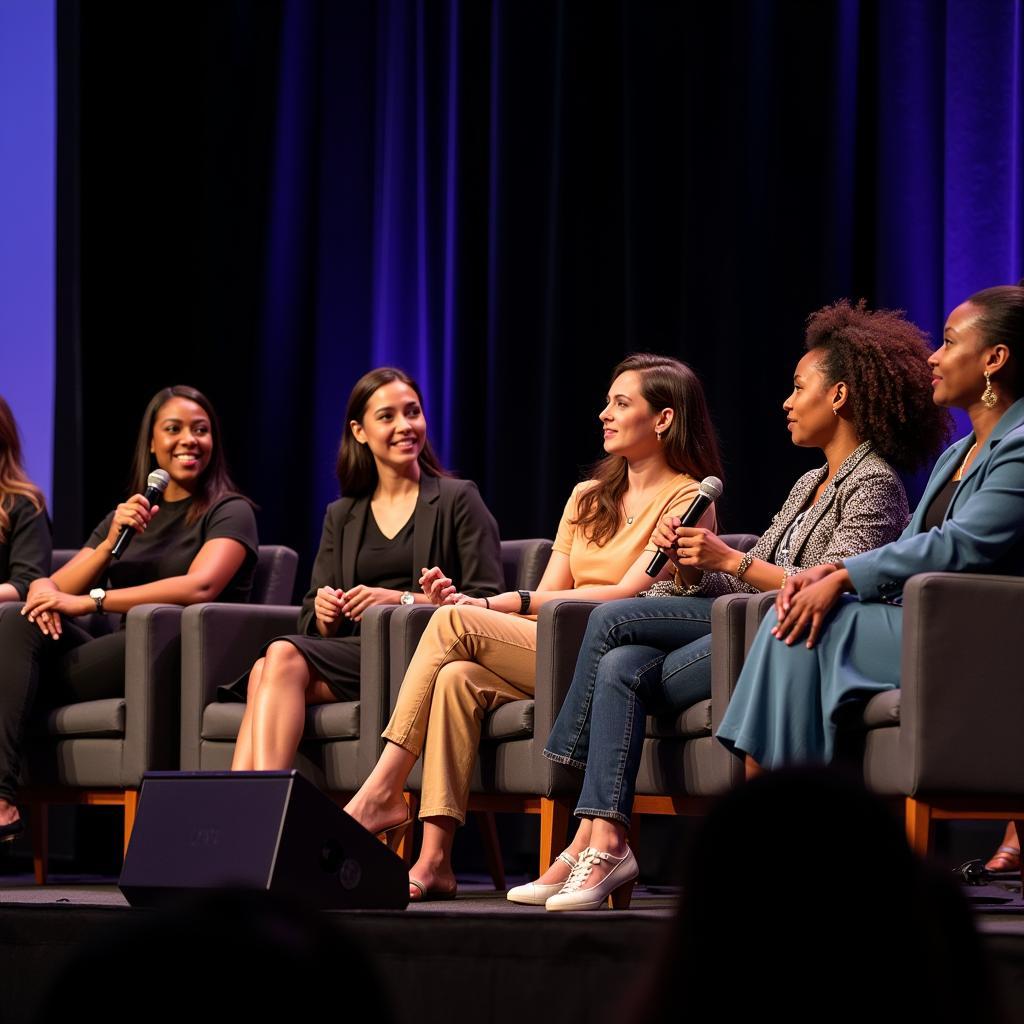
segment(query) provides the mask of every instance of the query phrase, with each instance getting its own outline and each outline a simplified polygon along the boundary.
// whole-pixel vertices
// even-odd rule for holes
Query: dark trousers
[[[0,604],[0,798],[13,802],[20,775],[22,743],[26,722],[37,701],[43,707],[54,707],[69,703],[114,697],[124,694],[124,630],[95,638],[71,620],[64,619],[62,636],[57,640],[44,636],[37,626],[20,615],[21,603]]]

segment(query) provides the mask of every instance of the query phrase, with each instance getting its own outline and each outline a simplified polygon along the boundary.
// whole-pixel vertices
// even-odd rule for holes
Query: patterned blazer
[[[798,479],[782,508],[752,549],[755,558],[779,565],[786,576],[812,566],[847,558],[878,547],[898,538],[909,520],[908,502],[902,482],[889,464],[873,451],[871,442],[863,442],[842,464],[815,504],[807,507],[816,489],[827,475],[827,465],[807,473]],[[757,593],[755,588],[724,572],[705,573],[698,584],[688,590],[688,594],[710,597],[732,592]],[[778,549],[795,519],[806,510],[804,518],[793,534],[786,557],[781,557]]]

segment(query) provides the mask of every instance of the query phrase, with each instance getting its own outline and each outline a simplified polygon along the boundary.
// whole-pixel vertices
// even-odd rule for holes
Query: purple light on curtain
[[[1020,111],[1024,85],[1021,66],[1021,0],[992,0],[984,5],[965,0],[950,0],[947,6],[945,216],[946,235],[945,306],[951,307],[981,287],[1015,282],[1021,276],[1020,247],[1022,234],[1021,207],[1023,183],[1019,175]]]
[[[26,469],[50,500],[51,491],[55,368],[55,139],[56,99],[55,6],[51,0],[6,0],[0,9],[0,249],[0,390],[11,406],[23,437]]]
[[[441,456],[446,465],[454,462],[455,403],[456,279],[458,260],[456,241],[458,178],[458,143],[459,25],[460,15],[459,0],[452,0],[449,21],[447,89],[446,100],[447,127],[445,157],[444,235],[444,266],[442,348],[442,382],[443,398],[440,411],[441,428],[439,434]],[[438,420],[438,411],[435,405],[434,417]]]

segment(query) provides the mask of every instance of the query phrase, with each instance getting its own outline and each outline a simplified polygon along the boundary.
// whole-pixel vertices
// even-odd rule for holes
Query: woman
[[[536,621],[528,617],[548,601],[585,593],[589,600],[606,601],[635,594],[650,582],[645,570],[655,549],[650,536],[661,518],[683,513],[695,496],[701,477],[721,473],[718,451],[699,380],[686,365],[666,357],[638,353],[616,366],[602,420],[606,457],[595,467],[594,478],[577,486],[567,502],[548,565],[536,592],[509,592],[487,600],[452,594],[431,620],[408,669],[392,719],[384,735],[388,741],[379,763],[345,810],[373,832],[402,822],[406,813],[402,793],[407,776],[422,752],[424,757],[421,812],[424,825],[422,850],[410,874],[410,899],[452,898],[456,887],[450,851],[456,827],[463,822],[484,711],[533,693],[536,656]],[[445,580],[427,573],[423,586],[444,585]],[[706,514],[707,525],[714,527],[714,509]]]
[[[711,604],[720,593],[772,590],[798,569],[854,554],[896,538],[908,520],[905,491],[892,466],[912,470],[937,452],[946,432],[946,415],[931,403],[929,351],[921,332],[898,313],[839,302],[809,317],[804,354],[795,369],[793,391],[783,404],[793,444],[823,450],[827,464],[800,477],[770,527],[748,554],[730,548],[712,532],[664,523],[655,538],[677,564],[677,585],[655,585],[647,598],[610,603],[591,615],[574,678],[544,751],[548,758],[586,771],[575,815],[582,821],[570,846],[536,882],[510,890],[509,900],[557,909],[599,909],[608,893],[607,864],[583,851],[595,850],[632,860],[626,841],[648,714],[680,711],[710,696]],[[568,882],[575,862],[583,864]]]
[[[5,614],[0,619],[0,693],[4,693],[3,728],[10,736],[20,736],[21,723],[34,698],[41,670],[46,675],[47,701],[63,703],[104,698],[124,693],[124,630],[94,638],[79,625],[62,620],[97,612],[125,613],[139,604],[159,602],[183,605],[214,600],[247,601],[251,589],[258,543],[252,504],[237,492],[226,467],[216,415],[206,396],[191,387],[177,386],[160,390],[145,409],[133,461],[132,495],[104,518],[75,557],[51,576],[33,582],[20,615]],[[1,753],[5,800],[13,806],[13,788],[17,775],[17,741]],[[151,506],[142,493],[151,470],[158,467],[170,478],[159,504]],[[113,545],[124,527],[134,532],[132,542],[119,560],[112,560]],[[15,811],[11,834],[23,827]]]
[[[938,460],[910,524],[898,540],[873,551],[812,568],[790,578],[756,637],[717,737],[733,752],[746,758],[748,774],[796,761],[829,761],[833,754],[837,716],[846,708],[899,685],[902,608],[888,602],[898,597],[908,577],[927,571],[990,572],[1013,575],[1024,574],[1024,406],[1020,368],[1024,350],[1024,287],[1017,285],[984,289],[953,310],[945,324],[943,344],[928,360],[933,371],[933,399],[937,405],[964,409],[970,417],[973,433],[948,449]]]
[[[48,572],[52,553],[50,531],[42,492],[29,480],[22,467],[21,444],[15,420],[7,402],[0,395],[0,602],[24,601],[30,583]],[[24,829],[14,801],[22,724],[26,710],[24,694],[0,688],[0,841],[12,839]]]
[[[426,566],[444,561],[467,594],[493,595],[501,588],[502,574],[497,526],[472,482],[449,478],[429,444],[420,391],[414,381],[400,370],[386,367],[371,371],[358,381],[350,395],[336,468],[343,497],[327,507],[320,546],[298,623],[298,635],[278,637],[268,645],[245,680],[230,689],[236,697],[247,693],[247,703],[232,761],[233,770],[267,770],[291,768],[302,736],[306,706],[358,698],[360,675],[359,621],[367,608],[375,605],[423,603],[441,599],[443,587],[434,588],[433,595],[411,592]]]

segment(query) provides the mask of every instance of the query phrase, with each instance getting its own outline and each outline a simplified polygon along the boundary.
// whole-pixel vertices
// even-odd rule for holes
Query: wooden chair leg
[[[124,819],[123,852],[126,853],[134,826],[137,811],[139,795],[139,790],[128,789],[124,791]]]
[[[33,858],[33,866],[35,881],[38,885],[46,884],[48,877],[48,807],[46,803],[39,802],[31,804],[30,819],[30,835]]]
[[[419,806],[419,795],[408,791],[404,795],[409,810],[409,814],[413,822],[403,835],[396,848],[396,852],[409,868],[413,860],[414,834]]]
[[[905,824],[908,843],[916,854],[921,857],[926,857],[930,850],[933,825],[930,805],[909,797],[905,801]]]
[[[569,814],[569,803],[564,800],[554,800],[547,798],[541,798],[541,827],[539,861],[539,875],[544,873],[564,847],[568,830]]]
[[[507,887],[502,856],[494,812],[490,811],[478,811],[475,816],[480,829],[486,863],[495,887],[498,891],[504,891]]]

